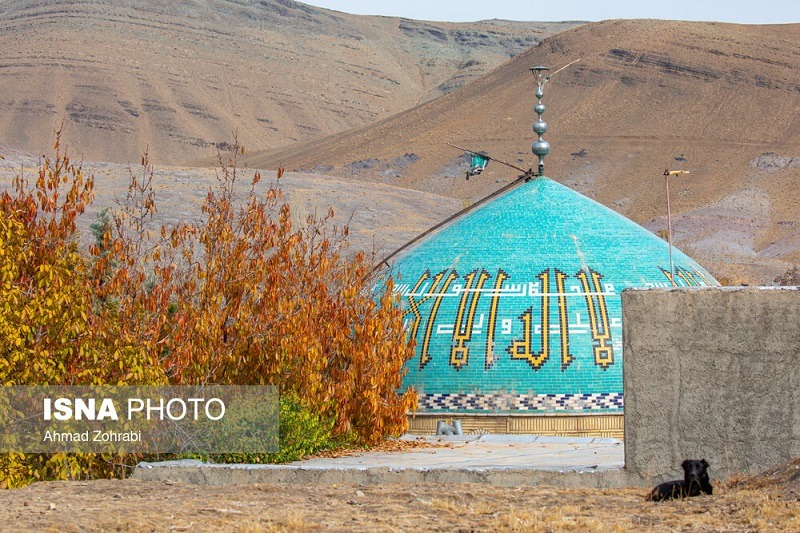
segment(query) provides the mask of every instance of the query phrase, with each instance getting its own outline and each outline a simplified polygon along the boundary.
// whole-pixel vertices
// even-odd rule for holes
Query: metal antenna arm
[[[548,79],[553,77],[555,75],[577,62],[581,60],[578,58],[559,69],[548,76],[547,77]]]

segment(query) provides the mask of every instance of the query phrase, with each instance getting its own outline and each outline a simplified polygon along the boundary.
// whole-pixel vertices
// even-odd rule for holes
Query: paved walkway
[[[624,468],[624,447],[620,439],[547,437],[531,435],[482,435],[474,436],[423,437],[404,437],[408,440],[422,439],[437,443],[447,443],[451,446],[434,447],[405,452],[367,452],[351,456],[328,459],[322,458],[295,462],[290,465],[306,468],[324,468],[328,469],[385,467],[393,469],[421,469],[444,468],[496,469],[509,468],[561,471],[579,471],[588,472]]]
[[[209,464],[191,460],[140,464],[134,474],[135,478],[146,480],[166,480],[205,484],[254,483],[344,483],[435,482],[481,482],[502,485],[546,484],[560,486],[616,487],[637,484],[624,469],[624,444],[618,439],[549,437],[530,435],[473,435],[467,436],[427,437],[422,439],[451,444],[447,446],[424,448],[403,452],[366,452],[345,457],[312,459],[281,465],[229,465]],[[405,439],[421,439],[408,435]]]

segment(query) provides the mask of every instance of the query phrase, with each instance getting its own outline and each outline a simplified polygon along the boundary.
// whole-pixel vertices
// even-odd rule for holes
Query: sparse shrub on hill
[[[800,270],[796,265],[774,279],[775,282],[780,286],[800,286]]]
[[[92,200],[93,182],[61,152],[57,140],[55,160],[45,160],[32,187],[23,176],[16,176],[13,189],[0,195],[0,385],[60,384],[65,385],[106,384],[272,384],[320,417],[318,425],[328,433],[294,445],[301,451],[338,439],[368,445],[407,429],[406,413],[417,406],[413,390],[399,395],[403,364],[413,355],[390,284],[377,298],[370,290],[368,276],[371,266],[362,253],[346,256],[347,230],[330,227],[332,212],[322,217],[310,215],[298,226],[276,185],[257,193],[260,176],[256,173],[242,202],[237,202],[238,175],[235,160],[220,169],[218,189],[207,193],[203,221],[151,232],[155,201],[152,170],[145,156],[142,175],[132,174],[127,196],[119,208],[92,228],[97,241],[88,255],[78,250],[75,220]],[[114,475],[120,459],[100,456],[0,454],[0,487],[13,487],[36,480]]]
[[[717,279],[721,286],[744,286],[748,285],[748,281],[736,274],[732,274],[728,275],[723,274],[721,275],[716,275],[715,278]]]

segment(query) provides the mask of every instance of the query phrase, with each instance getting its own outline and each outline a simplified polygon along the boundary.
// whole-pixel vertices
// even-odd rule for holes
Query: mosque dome
[[[399,293],[409,334],[416,340],[416,354],[408,364],[403,386],[413,386],[419,394],[419,412],[552,414],[557,413],[621,413],[623,408],[622,365],[623,360],[621,290],[631,287],[705,286],[718,284],[708,272],[682,252],[672,248],[672,273],[670,267],[670,247],[667,242],[612,210],[542,175],[525,181],[521,179],[512,188],[447,223],[394,256],[387,263]]]

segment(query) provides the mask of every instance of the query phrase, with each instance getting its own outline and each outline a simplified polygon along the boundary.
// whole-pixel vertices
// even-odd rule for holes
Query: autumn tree
[[[174,313],[170,320],[169,363],[171,379],[178,383],[279,384],[282,392],[293,393],[322,413],[335,418],[334,434],[354,433],[359,441],[371,444],[389,434],[398,434],[406,429],[406,413],[417,405],[413,390],[400,394],[403,365],[413,354],[390,285],[373,295],[368,277],[371,266],[362,253],[347,255],[347,228],[332,227],[333,210],[321,217],[311,214],[299,225],[275,183],[258,192],[261,177],[257,172],[246,186],[240,187],[235,160],[230,164],[220,164],[217,189],[208,192],[203,208],[204,221],[172,230],[169,241],[185,266],[172,274]],[[247,190],[243,198],[236,198],[241,187]]]
[[[152,182],[152,169],[145,157],[140,176],[132,175],[128,198],[114,216],[114,223],[104,248],[111,252],[98,259],[97,279],[108,279],[103,289],[118,300],[119,313],[128,330],[157,357],[172,384],[278,385],[282,393],[291,394],[322,415],[335,419],[334,435],[352,434],[359,442],[371,444],[390,434],[399,434],[407,428],[406,413],[417,406],[414,391],[400,392],[404,363],[413,355],[390,284],[373,293],[369,275],[372,266],[362,253],[347,253],[347,227],[332,226],[333,211],[321,217],[311,213],[299,224],[284,200],[278,183],[264,186],[259,173],[241,184],[235,158],[229,162],[220,161],[217,187],[208,191],[202,209],[203,219],[155,231],[146,224],[156,210]]]
[[[138,339],[125,335],[116,322],[97,313],[97,302],[90,262],[78,249],[76,220],[93,198],[94,177],[86,177],[80,167],[72,163],[56,141],[56,159],[45,158],[32,185],[23,172],[15,176],[12,189],[0,193],[0,315],[0,384],[5,385],[46,385],[135,384],[164,382],[165,377],[153,358],[141,347]]]
[[[42,385],[141,384],[166,382],[165,375],[153,357],[140,345],[139,340],[126,334],[112,316],[97,313],[98,306],[90,261],[80,251],[77,243],[76,220],[92,200],[94,179],[85,176],[81,168],[71,162],[57,139],[55,159],[45,158],[32,185],[23,171],[16,175],[10,189],[0,194],[0,386]],[[64,454],[49,455],[12,453],[0,455],[0,487],[13,487],[39,479],[67,479],[91,472],[95,475],[110,475],[115,467],[115,457],[90,454],[81,456]]]
[[[332,423],[331,434],[372,445],[386,436],[401,434],[407,427],[406,414],[417,406],[414,390],[400,391],[404,365],[413,354],[389,280],[374,291],[369,276],[371,264],[363,254],[347,250],[347,227],[332,226],[333,211],[296,220],[276,183],[265,187],[258,172],[242,187],[235,160],[220,166],[217,188],[208,191],[200,220],[156,229],[153,219],[156,209],[152,168],[144,157],[140,174],[131,172],[129,189],[121,204],[92,228],[96,241],[88,255],[79,249],[76,221],[92,200],[94,180],[69,160],[57,139],[55,160],[45,159],[32,185],[21,172],[0,196],[0,381],[3,385],[174,384],[279,385],[281,392]],[[0,486],[11,487],[34,480],[113,474],[114,461],[105,456],[87,456],[7,454],[0,456]]]

